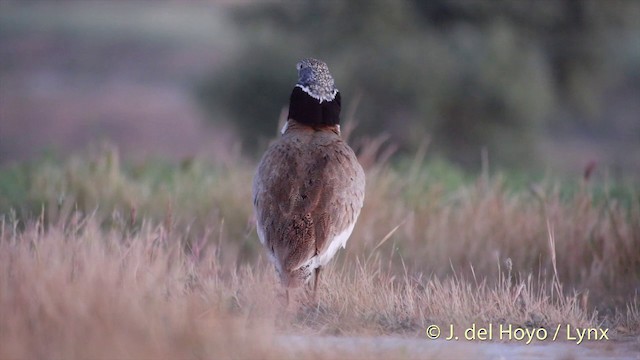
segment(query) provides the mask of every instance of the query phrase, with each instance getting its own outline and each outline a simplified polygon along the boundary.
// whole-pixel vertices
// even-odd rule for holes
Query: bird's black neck
[[[292,119],[302,124],[314,127],[330,126],[335,125],[339,125],[340,121],[341,101],[339,92],[337,92],[333,100],[329,101],[320,101],[316,99],[297,86],[293,89],[290,100],[288,119]]]

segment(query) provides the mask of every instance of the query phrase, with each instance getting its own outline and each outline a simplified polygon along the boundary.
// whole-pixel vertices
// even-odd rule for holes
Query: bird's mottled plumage
[[[338,91],[334,84],[334,80],[330,73],[327,64],[321,61],[311,58],[305,58],[298,63],[296,67],[297,68],[299,77],[296,86],[300,88],[312,97],[321,103],[324,101],[332,101],[335,97]]]
[[[317,128],[323,126],[339,126],[340,121],[341,101],[341,97],[327,66],[324,62],[314,59],[303,59],[297,65],[299,79],[291,94],[288,119],[292,119],[300,123]]]
[[[259,165],[253,182],[253,194],[258,234],[276,268],[282,283],[287,287],[297,287],[308,281],[313,271],[316,270],[316,284],[320,268],[328,263],[340,247],[345,247],[364,202],[365,175],[353,151],[340,137],[339,123],[340,95],[325,63],[314,59],[304,59],[298,64],[299,80],[292,93],[288,120],[282,136],[268,148]]]

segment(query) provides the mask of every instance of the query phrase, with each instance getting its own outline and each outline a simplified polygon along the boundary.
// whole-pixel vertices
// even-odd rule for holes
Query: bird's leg
[[[317,267],[315,270],[315,275],[313,293],[313,298],[315,302],[316,296],[318,283],[320,278],[321,267]]]

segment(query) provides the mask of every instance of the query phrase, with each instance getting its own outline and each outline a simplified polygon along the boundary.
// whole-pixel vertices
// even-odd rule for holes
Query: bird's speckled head
[[[326,101],[332,101],[335,97],[338,91],[334,84],[334,80],[330,73],[327,65],[322,61],[311,58],[304,58],[296,66],[299,78],[296,86],[298,86],[308,94],[321,102]]]

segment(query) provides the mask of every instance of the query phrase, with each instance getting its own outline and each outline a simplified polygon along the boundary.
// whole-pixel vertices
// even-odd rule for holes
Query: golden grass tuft
[[[427,326],[510,324],[518,327],[551,329],[558,324],[586,327],[607,326],[614,337],[640,333],[639,289],[640,271],[640,204],[635,197],[626,205],[612,198],[596,199],[588,184],[581,184],[574,196],[565,197],[558,188],[546,183],[526,191],[510,192],[502,178],[487,176],[452,189],[427,167],[413,166],[407,174],[387,164],[374,163],[367,171],[367,196],[364,210],[347,247],[323,274],[317,301],[311,301],[303,290],[297,291],[295,304],[285,310],[279,299],[281,290],[252,228],[250,190],[254,164],[241,158],[233,167],[192,160],[176,168],[123,168],[114,148],[61,164],[43,164],[31,170],[27,201],[40,211],[34,215],[25,208],[0,214],[0,358],[283,358],[340,358],[344,353],[335,349],[302,351],[283,342],[282,334],[340,335],[395,335],[422,338]],[[399,354],[362,350],[373,357],[383,358]]]
[[[233,316],[228,307],[231,292],[220,286],[221,273],[208,284],[215,287],[216,297],[205,296],[211,288],[191,289],[198,274],[212,269],[213,263],[201,267],[189,259],[177,242],[172,242],[163,228],[144,225],[138,234],[124,234],[115,230],[103,231],[93,217],[67,224],[51,226],[44,230],[41,223],[30,224],[24,231],[18,232],[5,224],[0,241],[0,310],[0,359],[44,358],[177,358],[226,357],[233,352],[239,358],[255,357],[269,340],[270,331],[263,331],[260,319],[249,322],[247,317]]]

